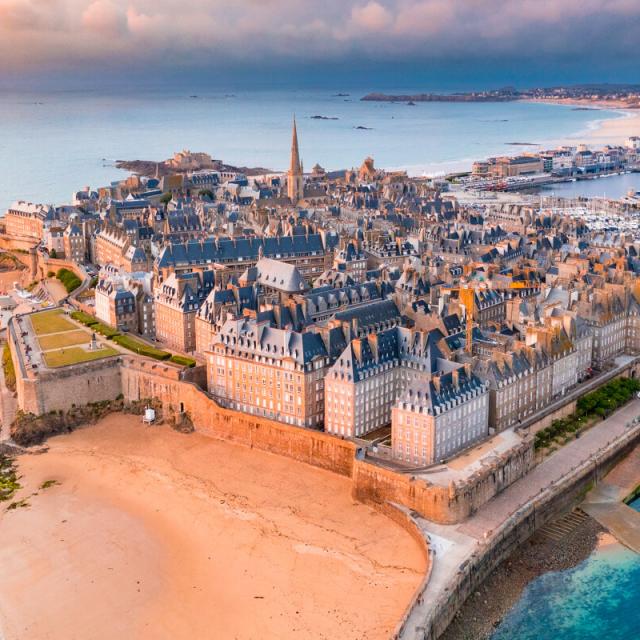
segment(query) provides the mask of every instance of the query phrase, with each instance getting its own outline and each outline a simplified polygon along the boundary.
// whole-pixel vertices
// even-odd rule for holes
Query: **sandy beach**
[[[572,135],[558,142],[558,145],[566,144],[573,145],[584,143],[594,148],[600,148],[606,145],[624,145],[627,139],[631,136],[636,136],[640,135],[640,110],[629,110],[622,109],[617,110],[621,115],[616,118],[607,118],[595,121],[593,127]]]
[[[165,427],[143,427],[137,417],[114,414],[94,426],[51,439],[48,453],[22,456],[17,460],[24,487],[16,498],[27,498],[28,506],[0,513],[0,636],[5,640],[199,639],[308,638],[372,639],[389,637],[422,578],[426,562],[418,545],[405,530],[366,505],[352,502],[347,479],[284,458],[191,434],[179,434]],[[60,484],[42,489],[48,479]]]

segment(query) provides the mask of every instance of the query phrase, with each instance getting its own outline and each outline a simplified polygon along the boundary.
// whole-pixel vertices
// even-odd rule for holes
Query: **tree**
[[[172,194],[168,192],[162,195],[160,199],[160,203],[164,204],[166,206],[172,199]]]
[[[57,252],[55,248],[52,248],[50,252],[50,257],[53,259],[57,259]]]

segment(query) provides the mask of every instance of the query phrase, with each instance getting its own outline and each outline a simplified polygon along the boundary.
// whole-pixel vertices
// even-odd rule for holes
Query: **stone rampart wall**
[[[25,412],[40,415],[53,411],[67,411],[74,406],[81,406],[86,404],[115,399],[121,392],[121,384],[120,365],[116,357],[93,362],[89,362],[42,373],[38,373],[22,380],[18,390],[19,407]]]
[[[346,476],[351,478],[356,449],[352,442],[333,437],[321,432],[296,427],[259,417],[230,410],[223,408],[191,382],[181,380],[179,372],[163,365],[124,357],[122,368],[122,391],[126,401],[142,400],[146,398],[156,398],[162,402],[164,408],[175,413],[187,412],[197,431],[210,436],[281,455]]]

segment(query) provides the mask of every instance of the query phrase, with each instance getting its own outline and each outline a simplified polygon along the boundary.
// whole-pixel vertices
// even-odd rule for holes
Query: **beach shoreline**
[[[616,541],[593,519],[587,516],[582,523],[561,540],[557,541],[548,539],[538,532],[530,539],[521,545],[490,574],[483,583],[466,601],[439,640],[489,640],[505,616],[518,601],[528,584],[545,573],[571,569],[587,559],[594,551]]]
[[[510,145],[506,142],[504,153],[494,155],[516,155],[518,146],[525,153],[557,148],[564,146],[576,146],[583,144],[591,148],[603,147],[607,145],[622,146],[630,136],[640,136],[640,109],[630,109],[626,106],[604,102],[557,100],[536,100],[528,99],[521,102],[536,104],[547,104],[566,108],[587,107],[601,117],[594,117],[587,127],[560,137],[538,141],[530,145]],[[442,177],[448,174],[471,172],[473,162],[485,160],[485,156],[443,162],[389,167],[388,170],[405,171],[412,177],[427,175],[431,177]],[[606,116],[607,112],[614,115]]]
[[[258,636],[265,638],[388,638],[423,578],[427,566],[423,551],[407,531],[369,506],[353,501],[346,478],[284,458],[195,434],[180,434],[164,426],[144,427],[137,416],[112,414],[97,424],[49,440],[47,453],[16,458],[24,487],[13,499],[26,499],[28,506],[7,510],[5,503],[0,510],[0,635],[6,640],[32,639],[63,640],[70,638],[158,640],[216,637],[250,640]],[[52,479],[56,484],[42,489]]]

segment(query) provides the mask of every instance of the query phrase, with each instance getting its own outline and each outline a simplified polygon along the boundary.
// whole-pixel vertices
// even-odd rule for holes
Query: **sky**
[[[222,81],[233,83],[326,85],[359,84],[372,87],[461,88],[505,85],[534,86],[576,82],[640,82],[640,0],[231,0],[0,0],[0,86],[13,84],[69,84],[123,82],[156,84]]]

